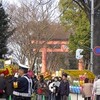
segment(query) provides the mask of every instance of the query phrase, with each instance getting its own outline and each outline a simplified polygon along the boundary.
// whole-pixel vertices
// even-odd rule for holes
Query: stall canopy
[[[91,71],[87,70],[65,70],[61,69],[62,72],[66,73],[71,76],[75,78],[79,78],[80,75],[84,75],[84,74],[90,79],[94,79],[95,77],[95,76]]]

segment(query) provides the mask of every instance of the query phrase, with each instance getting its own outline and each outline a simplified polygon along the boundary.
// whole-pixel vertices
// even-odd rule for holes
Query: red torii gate
[[[47,56],[47,52],[68,52],[68,48],[66,48],[66,47],[68,43],[67,41],[49,41],[45,44],[50,45],[56,45],[57,44],[58,45],[59,43],[60,47],[61,48],[52,48],[54,49],[45,47],[41,48],[40,52],[42,52],[42,64],[41,73],[42,73],[46,72],[47,64],[46,62],[47,58],[46,60]]]
[[[47,68],[47,53],[50,52],[68,52],[69,51],[67,45],[68,45],[68,41],[64,41],[56,40],[58,41],[55,40],[53,41],[49,41],[45,43],[45,41],[32,41],[32,43],[36,42],[40,44],[46,43],[45,44],[42,48],[41,48],[39,52],[42,52],[42,64],[41,73],[45,73]],[[47,45],[60,45],[60,47],[58,48],[48,48]],[[83,64],[79,62],[78,68],[81,69],[83,69]],[[34,48],[34,50],[35,50],[35,49]]]

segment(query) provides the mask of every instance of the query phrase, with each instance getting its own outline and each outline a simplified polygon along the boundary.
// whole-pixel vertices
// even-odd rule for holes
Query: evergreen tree
[[[7,45],[6,47],[8,37],[11,35],[11,32],[8,31],[9,25],[9,21],[10,21],[7,14],[6,14],[4,9],[2,5],[2,2],[0,2],[0,59],[4,58],[3,57],[3,54],[4,56],[7,52]]]
[[[69,45],[68,45],[70,52],[70,56],[71,54],[75,56],[76,50],[79,48],[83,49],[85,51],[82,52],[84,56],[83,55],[83,59],[85,63],[85,65],[86,69],[88,65],[90,60],[90,48],[89,50],[90,46],[90,24],[86,14],[85,13],[74,1],[72,4],[72,0],[60,0],[59,6],[61,11],[62,13],[63,11],[63,14],[60,19],[61,19],[62,24],[65,26],[67,31],[70,30],[72,30],[72,33],[69,38]]]
[[[95,46],[100,46],[100,0],[94,0],[94,26],[93,41],[93,47],[91,51],[92,53],[93,48],[97,47]],[[67,9],[67,5],[69,1],[71,3],[69,5],[73,3],[76,3],[86,14],[89,21],[92,21],[90,20],[91,18],[91,5],[92,1],[91,3],[92,0],[59,0],[64,2],[62,2],[64,7],[65,5]],[[99,75],[100,73],[100,56],[98,56],[94,54],[93,55],[93,63],[90,64],[93,65],[93,71],[95,75]],[[66,9],[65,10],[66,12]]]

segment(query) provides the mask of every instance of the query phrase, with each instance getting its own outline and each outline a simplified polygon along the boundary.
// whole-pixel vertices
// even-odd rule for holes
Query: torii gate
[[[47,61],[46,57],[47,59],[47,53],[50,52],[68,52],[68,48],[66,48],[66,47],[68,43],[68,41],[49,41],[45,44],[50,45],[56,45],[56,44],[61,46],[58,48],[52,48],[54,49],[50,48],[46,48],[44,45],[43,49],[42,47],[40,51],[42,52],[42,64],[41,73],[47,72],[46,71],[47,66],[46,59]]]
[[[42,52],[42,64],[41,73],[45,73],[47,68],[47,53],[50,52],[68,52],[69,51],[67,45],[68,45],[68,41],[60,41],[56,40],[58,41],[55,40],[53,41],[49,41],[41,48],[39,52]],[[47,45],[60,45],[60,47],[58,48],[49,48],[45,46]],[[83,69],[83,64],[79,62],[78,69],[82,69],[81,70]],[[39,44],[45,43],[45,41],[38,41]],[[34,41],[31,42],[34,43]]]

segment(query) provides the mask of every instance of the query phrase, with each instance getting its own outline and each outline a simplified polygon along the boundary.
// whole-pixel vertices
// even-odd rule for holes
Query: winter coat
[[[63,80],[60,84],[59,89],[60,96],[61,94],[63,96],[64,95],[68,96],[70,91],[69,86],[69,82],[67,81],[65,82]]]
[[[0,94],[2,94],[5,90],[6,85],[6,81],[4,77],[2,76],[0,76]]]
[[[96,95],[100,95],[100,79],[98,79],[98,80],[94,82],[93,91],[93,93],[94,91]]]
[[[37,85],[37,94],[48,96],[49,94],[49,89],[46,83],[47,82],[42,81],[44,82],[38,82]],[[39,94],[39,92],[40,92],[40,93]]]
[[[82,89],[83,92],[81,93],[83,93],[84,97],[91,97],[92,95],[93,84],[91,83],[84,83],[83,87],[83,91]]]
[[[6,79],[6,86],[5,91],[7,96],[12,95],[13,91],[12,82],[12,77],[10,76],[9,75]]]

